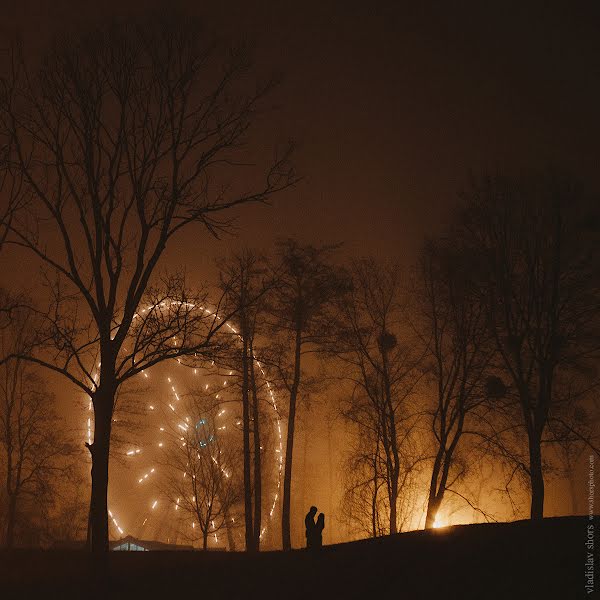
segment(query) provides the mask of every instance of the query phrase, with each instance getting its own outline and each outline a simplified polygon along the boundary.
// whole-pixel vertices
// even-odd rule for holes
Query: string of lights
[[[254,360],[259,369],[267,388],[268,395],[267,402],[272,408],[276,424],[276,433],[277,437],[275,452],[276,478],[276,487],[268,513],[272,519],[280,496],[283,468],[283,438],[281,424],[281,416],[273,386],[268,379],[264,367],[255,355]],[[178,409],[181,399],[180,388],[172,373],[167,375],[166,380],[169,385],[169,396],[165,403],[165,416],[170,414],[173,421],[172,425],[176,425],[171,429],[179,429],[184,434],[190,427],[190,416],[183,416]],[[147,486],[157,473],[157,467],[153,465],[137,475],[137,486]],[[159,498],[153,497],[147,505],[147,511],[142,522],[141,529],[147,524],[160,505]],[[86,425],[87,443],[92,444],[93,408],[91,399],[88,404],[88,416]],[[165,426],[161,425],[159,429],[158,439],[154,442],[157,448],[163,448],[165,444],[164,436],[167,434]],[[126,452],[126,456],[132,459],[144,454],[143,449],[138,447],[133,447]],[[124,530],[110,509],[109,516],[117,532],[123,537]],[[158,306],[169,309],[171,304],[184,305],[188,308],[195,309],[195,305],[188,303],[170,303],[161,302]],[[222,391],[228,386],[228,380],[224,379],[218,392],[213,395],[215,399],[220,400]],[[225,323],[226,327],[242,341],[241,334],[229,323]],[[216,319],[221,320],[219,316],[202,306],[198,308],[208,314],[214,315]],[[224,476],[230,478],[226,465],[219,465]],[[227,413],[225,408],[221,408],[216,416],[220,419]],[[216,431],[223,431],[227,429],[227,423],[216,426]],[[147,409],[149,413],[155,412],[156,404],[148,404]],[[180,497],[174,502],[174,511],[178,511],[180,507]],[[143,369],[139,375],[145,379],[150,379],[149,374]],[[267,530],[266,524],[261,530],[260,536],[262,540]],[[140,311],[143,314],[157,307],[151,306]],[[213,534],[215,543],[219,543],[216,530]],[[200,371],[196,368],[192,368],[192,373],[197,376]],[[94,375],[94,384],[97,385],[98,369]],[[210,384],[206,383],[204,387],[205,392],[209,390]],[[181,436],[180,441],[185,446],[185,437]],[[196,529],[196,523],[192,520],[191,528]],[[217,458],[212,455],[212,459],[217,465]],[[178,357],[177,364],[182,365],[181,361]],[[187,476],[187,472],[183,472],[183,477]],[[211,526],[215,529],[214,520]],[[230,377],[234,372],[229,371]],[[141,316],[136,313],[135,317]]]

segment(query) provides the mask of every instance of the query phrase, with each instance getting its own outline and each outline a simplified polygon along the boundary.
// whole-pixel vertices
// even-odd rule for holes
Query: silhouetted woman
[[[318,509],[314,506],[311,506],[309,511],[305,517],[306,537],[307,543],[306,541],[307,548],[311,548],[315,547],[315,527],[316,527],[314,519],[316,513]]]
[[[324,513],[320,513],[318,517],[315,525],[314,536],[314,548],[322,548],[322,533],[325,526],[325,517]]]

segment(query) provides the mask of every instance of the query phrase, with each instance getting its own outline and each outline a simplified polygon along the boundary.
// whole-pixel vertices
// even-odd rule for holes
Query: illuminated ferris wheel
[[[130,535],[138,539],[154,540],[172,544],[203,546],[224,549],[239,549],[243,544],[243,502],[239,495],[240,475],[239,465],[242,459],[240,389],[234,372],[212,362],[203,368],[185,366],[178,360],[170,360],[138,374],[137,378],[144,391],[139,407],[141,411],[141,426],[126,444],[122,460],[111,461],[111,486],[109,490],[109,518],[111,538],[118,539]],[[281,419],[274,390],[260,361],[255,356],[254,364],[260,383],[266,441],[261,446],[262,471],[264,475],[262,501],[261,544],[268,547],[276,544],[272,523],[281,495],[283,452]],[[212,501],[211,510],[207,510],[206,488],[217,488]],[[92,438],[91,402],[86,426],[88,441]],[[239,336],[233,326],[227,323],[230,332]],[[200,504],[205,511],[195,510]]]

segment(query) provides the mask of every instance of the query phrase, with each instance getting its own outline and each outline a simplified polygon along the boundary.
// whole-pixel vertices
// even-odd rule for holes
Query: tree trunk
[[[529,436],[530,473],[531,491],[531,497],[530,518],[534,520],[543,519],[544,503],[544,483],[542,463],[540,437],[534,433]]]
[[[389,503],[390,501],[390,535],[397,534],[397,510],[398,488],[398,477],[394,476],[391,481]]]
[[[371,517],[372,533],[374,538],[378,536],[379,532],[378,522],[379,524],[378,511],[378,501],[379,479],[378,469],[379,457],[379,441],[377,441],[377,445],[375,449],[375,454],[373,462],[373,491],[371,499]]]
[[[261,504],[262,486],[260,436],[260,418],[259,403],[256,384],[253,355],[252,342],[250,342],[250,385],[252,393],[253,425],[254,459],[254,546],[257,552],[260,548],[261,518],[262,502]]]
[[[429,529],[433,528],[441,500],[439,500],[435,494],[429,497],[427,510],[425,522],[425,529]]]
[[[255,550],[254,543],[253,518],[252,511],[252,495],[250,437],[250,418],[249,395],[249,379],[248,342],[247,327],[244,319],[242,319],[242,342],[243,346],[242,363],[242,396],[243,418],[243,464],[244,498],[245,536],[245,543],[246,551],[251,551]]]
[[[16,518],[17,498],[17,494],[13,492],[9,498],[7,517],[5,543],[7,549],[13,548],[14,544],[14,531]]]
[[[378,489],[377,484],[377,480],[378,479],[374,478],[373,483],[374,487],[371,499],[371,517],[372,537],[375,538],[378,536],[378,530],[377,523],[378,525],[377,511]]]
[[[284,550],[291,550],[291,533],[290,529],[291,521],[291,487],[292,465],[292,456],[294,440],[295,415],[296,409],[296,398],[290,395],[290,403],[288,419],[286,446],[286,454],[284,474],[283,499],[282,516],[282,542]]]
[[[91,476],[92,480],[90,510],[90,545],[92,553],[97,554],[107,553],[109,549],[107,492],[108,488],[108,477],[109,457],[112,417],[112,411],[114,404],[114,388],[105,389],[99,388],[93,398],[94,414],[94,441],[88,448],[91,454],[92,461]]]
[[[440,504],[437,497],[438,487],[438,481],[441,468],[442,454],[441,447],[437,454],[434,464],[431,477],[426,517],[425,522],[425,529],[429,529],[433,527]]]
[[[282,544],[284,550],[291,550],[291,487],[295,421],[297,397],[300,381],[300,376],[302,337],[299,326],[296,330],[294,379],[290,393],[286,446],[282,516]]]
[[[384,411],[382,428],[386,455],[387,473],[390,482],[388,486],[389,491],[388,495],[390,506],[390,514],[389,525],[390,535],[397,534],[397,507],[399,472],[400,458],[397,443],[397,434],[389,373],[388,357],[386,348],[382,344],[380,350],[383,362],[384,395]]]
[[[440,446],[432,474],[425,528],[427,529],[433,527],[438,512],[443,500],[447,486],[449,471],[453,463],[453,458],[454,452],[462,435],[464,420],[464,412],[461,412],[454,435],[448,448],[446,448],[447,437],[447,433],[442,433],[441,438]]]
[[[87,532],[86,530],[86,550],[91,552],[91,529],[92,499],[90,493],[90,501],[88,507]]]
[[[9,499],[4,541],[7,548],[12,548],[14,543],[14,528],[16,516],[17,496],[20,476],[19,476],[20,470],[13,460],[13,419],[12,415],[17,392],[18,372],[19,362],[17,359],[15,367],[10,378],[10,384],[7,383],[7,390],[4,418],[5,427],[3,432],[5,440],[6,458],[6,472],[5,485],[6,493]],[[21,437],[17,434],[17,440]]]
[[[228,544],[229,551],[236,551],[235,539],[233,533],[232,521],[228,510],[226,510],[224,515]]]

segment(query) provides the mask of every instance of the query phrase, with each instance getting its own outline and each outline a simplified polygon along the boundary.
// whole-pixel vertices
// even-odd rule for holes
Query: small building
[[[110,542],[110,550],[115,551],[190,551],[194,550],[193,545],[187,545],[171,544],[150,540],[141,540],[129,535],[119,540]]]

